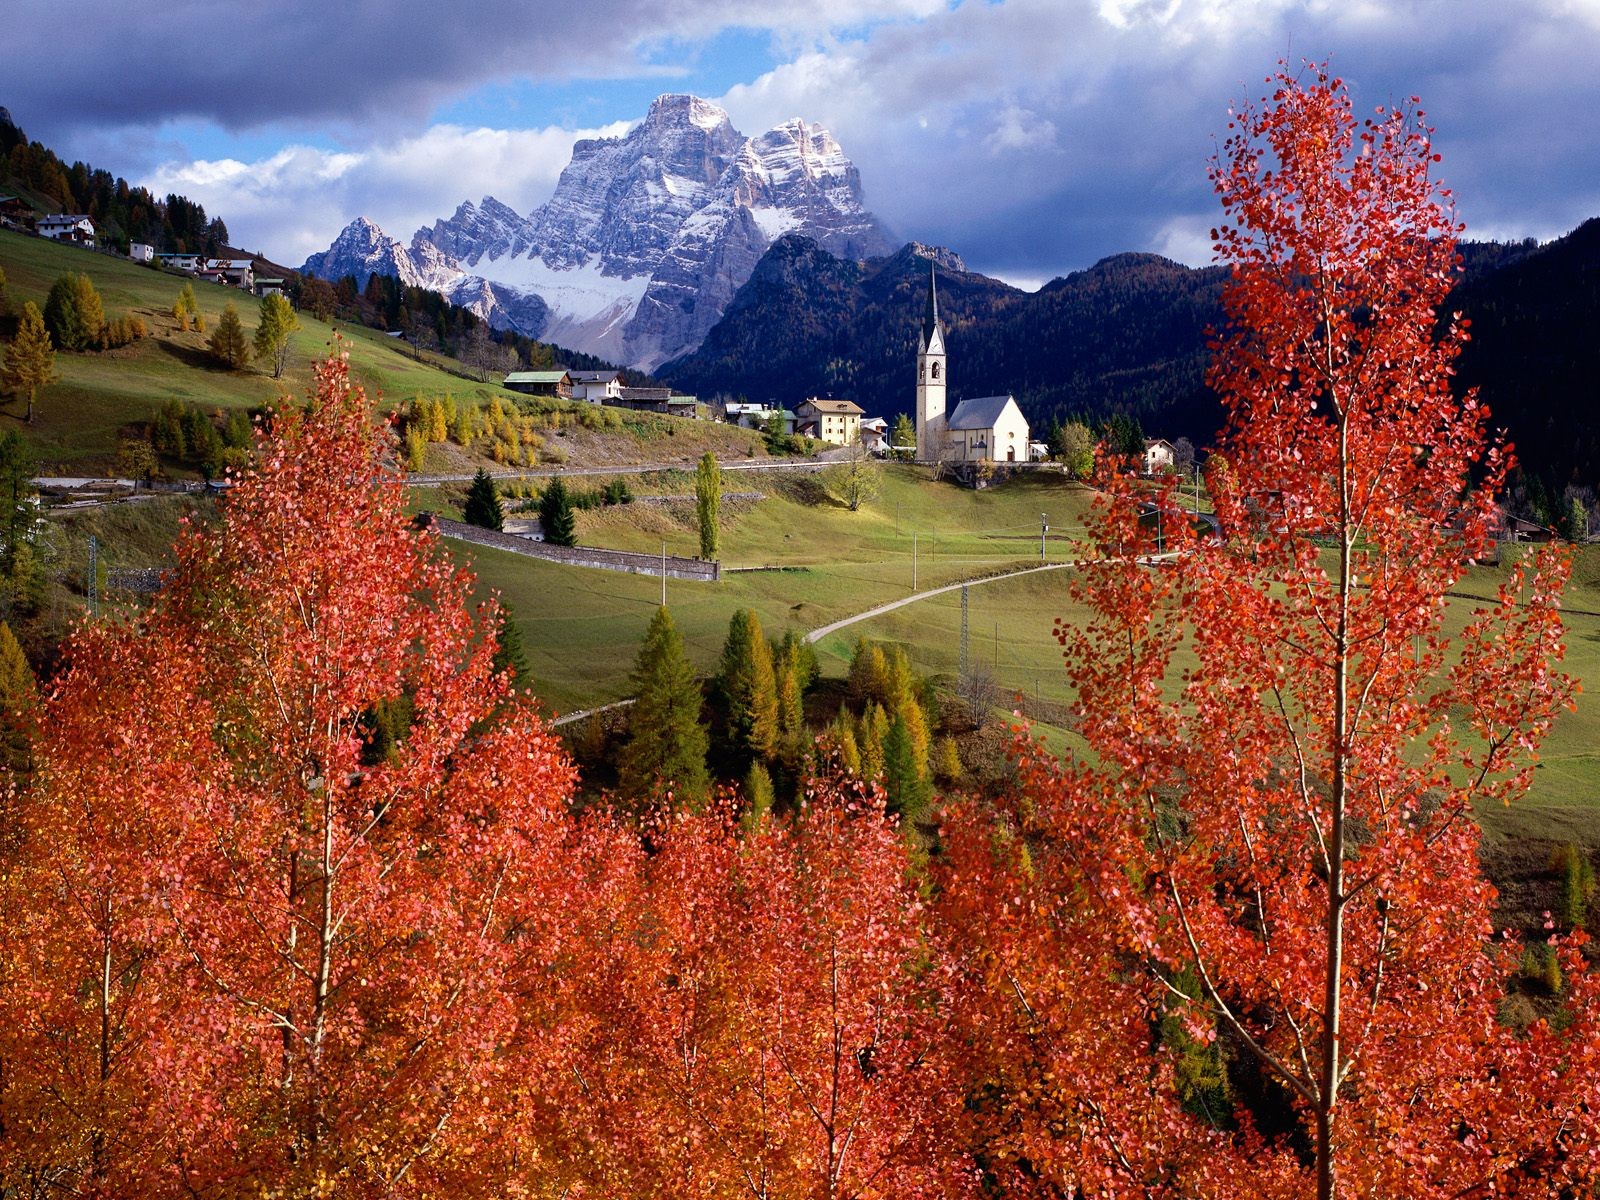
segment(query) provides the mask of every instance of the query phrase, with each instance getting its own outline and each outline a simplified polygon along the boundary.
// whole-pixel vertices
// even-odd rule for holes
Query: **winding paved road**
[[[918,592],[820,627],[806,634],[804,639],[807,643],[814,644],[824,637],[838,630],[895,610],[915,602],[960,589],[1041,572],[1073,567],[1077,565],[1073,561],[1047,564],[1015,571],[977,577]]]

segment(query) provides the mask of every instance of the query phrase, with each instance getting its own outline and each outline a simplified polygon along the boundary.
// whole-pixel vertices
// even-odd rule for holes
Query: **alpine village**
[[[973,270],[956,250],[891,234],[833,134],[799,118],[749,138],[717,103],[679,92],[577,144],[528,212],[487,195],[401,240],[361,215],[297,265],[245,247],[203,203],[61,156],[0,111],[0,1126],[0,1198],[738,1198],[764,1200],[1590,1197],[1600,1194],[1600,978],[1591,941],[1600,832],[1600,340],[1600,219],[1546,240],[1471,240],[1419,108],[1358,102],[1328,65],[1292,63],[1257,90],[1215,97],[1210,266],[1128,251],[1027,288]]]

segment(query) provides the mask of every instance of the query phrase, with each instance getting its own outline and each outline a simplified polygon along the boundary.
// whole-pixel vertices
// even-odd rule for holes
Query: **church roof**
[[[960,402],[948,418],[947,428],[951,430],[977,430],[994,428],[1007,405],[1014,403],[1013,397],[1009,394],[969,399]]]

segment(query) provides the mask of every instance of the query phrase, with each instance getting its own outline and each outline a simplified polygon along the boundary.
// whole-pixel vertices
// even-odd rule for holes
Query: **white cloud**
[[[225,215],[234,241],[293,267],[326,246],[347,222],[364,215],[404,242],[421,226],[448,215],[464,200],[492,195],[524,214],[548,197],[578,138],[621,136],[629,126],[623,122],[588,130],[543,129],[511,130],[434,125],[416,136],[359,153],[332,152],[302,145],[289,146],[262,160],[246,163],[231,159],[164,163],[145,183],[159,194],[177,191],[201,202],[211,212]]]
[[[1148,248],[1155,253],[1193,267],[1202,267],[1212,264],[1214,249],[1211,234],[1215,221],[1214,217],[1190,215],[1176,217],[1168,221],[1154,232]]]
[[[998,123],[986,138],[984,143],[990,154],[997,156],[1011,152],[1051,149],[1055,147],[1057,130],[1053,122],[1015,104],[1009,104],[1000,112]]]

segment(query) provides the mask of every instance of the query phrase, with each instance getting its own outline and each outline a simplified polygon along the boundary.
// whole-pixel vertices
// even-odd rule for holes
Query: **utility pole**
[[[969,589],[967,585],[963,585],[961,589],[960,659],[960,680],[965,681],[969,676]]]
[[[1045,556],[1045,540],[1048,529],[1047,514],[1041,512],[1040,560],[1044,562]]]
[[[662,594],[661,603],[662,607],[666,607],[667,603],[667,567],[666,542],[664,538],[662,542],[661,565],[661,590]]]
[[[88,567],[86,591],[87,607],[91,617],[98,616],[98,544],[97,537],[91,534],[89,538],[88,553]]]

